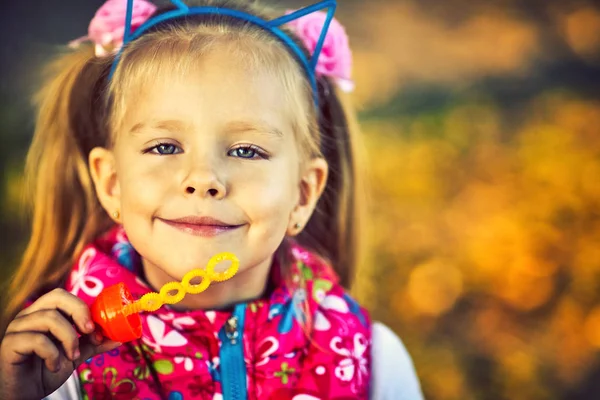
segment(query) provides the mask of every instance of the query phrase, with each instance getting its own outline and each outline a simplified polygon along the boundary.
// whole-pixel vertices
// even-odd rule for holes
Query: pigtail
[[[49,287],[56,287],[63,281],[77,254],[98,232],[110,226],[110,221],[98,203],[87,165],[87,156],[94,145],[103,145],[108,136],[100,134],[103,109],[102,100],[98,94],[99,83],[107,67],[95,59],[92,46],[84,46],[61,56],[51,63],[46,71],[48,76],[35,98],[35,102],[38,110],[35,133],[26,161],[25,174],[29,190],[28,199],[32,208],[32,225],[31,236],[20,265],[16,271],[8,288],[1,326],[2,332],[28,298]]]
[[[360,256],[362,244],[359,232],[361,217],[360,193],[361,181],[356,165],[356,138],[353,134],[355,127],[333,84],[326,78],[321,77],[318,82],[320,111],[319,120],[319,127],[321,135],[321,151],[329,166],[329,174],[326,187],[309,222],[298,238],[299,242],[313,249],[331,263],[340,278],[340,283],[347,288],[351,286],[357,262]]]

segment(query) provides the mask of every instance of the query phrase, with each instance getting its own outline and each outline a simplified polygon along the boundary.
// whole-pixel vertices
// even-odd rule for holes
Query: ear
[[[107,149],[101,147],[97,147],[91,150],[88,158],[90,173],[95,186],[97,196],[102,206],[108,214],[115,222],[120,223],[120,190],[115,167],[115,160],[113,152]]]
[[[300,194],[298,202],[290,215],[290,220],[288,224],[287,235],[294,236],[300,233],[309,220],[326,185],[328,173],[328,165],[324,158],[314,158],[305,164],[305,168],[301,176],[299,187]]]

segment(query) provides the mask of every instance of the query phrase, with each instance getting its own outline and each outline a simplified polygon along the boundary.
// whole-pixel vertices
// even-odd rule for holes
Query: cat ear
[[[189,7],[180,0],[170,0],[172,4],[176,6],[179,10],[186,11],[190,10],[189,9]]]
[[[125,26],[123,38],[123,44],[127,44],[130,40],[132,32],[131,33],[131,28],[133,9],[133,0],[128,0],[127,3],[126,15],[125,22]]]
[[[131,39],[133,32],[131,32],[131,28],[133,12],[133,6],[134,0],[127,0],[127,7],[126,12],[125,27],[123,39],[123,44],[127,44]],[[180,0],[169,0],[179,11],[183,12],[187,12],[190,8]]]
[[[337,5],[336,0],[325,0],[320,2],[295,11],[289,14],[277,18],[268,22],[269,27],[275,28],[290,22],[301,18],[307,15],[324,10],[327,10],[327,15],[324,23],[317,43],[310,60],[309,59],[309,64],[313,71],[315,68],[324,44],[325,38],[334,15]]]

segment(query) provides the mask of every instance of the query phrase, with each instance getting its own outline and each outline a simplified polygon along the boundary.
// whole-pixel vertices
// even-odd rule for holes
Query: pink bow
[[[125,21],[127,5],[127,0],[108,0],[98,9],[88,28],[88,35],[70,42],[68,46],[76,47],[82,42],[90,40],[95,43],[95,53],[97,57],[102,57],[111,54],[117,53],[123,45],[123,39],[125,28]],[[134,0],[131,25],[133,31],[149,19],[156,10],[156,6],[145,0]]]
[[[348,37],[343,26],[335,19],[333,19],[325,38],[323,47],[318,59],[315,72],[319,75],[327,76],[334,79],[342,91],[351,92],[354,88],[354,83],[351,79],[352,59],[352,54],[349,45]],[[311,54],[313,53],[320,36],[327,14],[324,12],[315,12],[294,20],[287,24],[304,44]],[[289,11],[285,14],[289,14],[294,11]]]

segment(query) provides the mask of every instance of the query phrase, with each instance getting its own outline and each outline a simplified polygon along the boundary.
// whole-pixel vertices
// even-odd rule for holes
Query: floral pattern
[[[180,334],[176,329],[171,329],[167,334],[167,326],[164,321],[153,315],[149,315],[144,320],[143,328],[147,328],[149,335],[143,335],[142,340],[157,352],[161,352],[163,347],[179,347],[184,346],[188,343],[187,339]],[[174,323],[172,328],[175,328]]]
[[[96,297],[103,290],[104,286],[100,279],[90,274],[95,268],[92,264],[95,258],[96,252],[95,248],[88,248],[82,254],[76,267],[71,273],[70,278],[71,292],[76,295],[81,291],[82,291],[89,296]]]
[[[335,337],[331,340],[330,347],[335,353],[341,356],[335,368],[335,376],[340,380],[351,384],[353,393],[359,390],[368,374],[368,361],[365,354],[368,348],[368,343],[366,338],[360,333],[355,333],[353,340],[348,348],[342,347],[343,340],[339,337]]]

